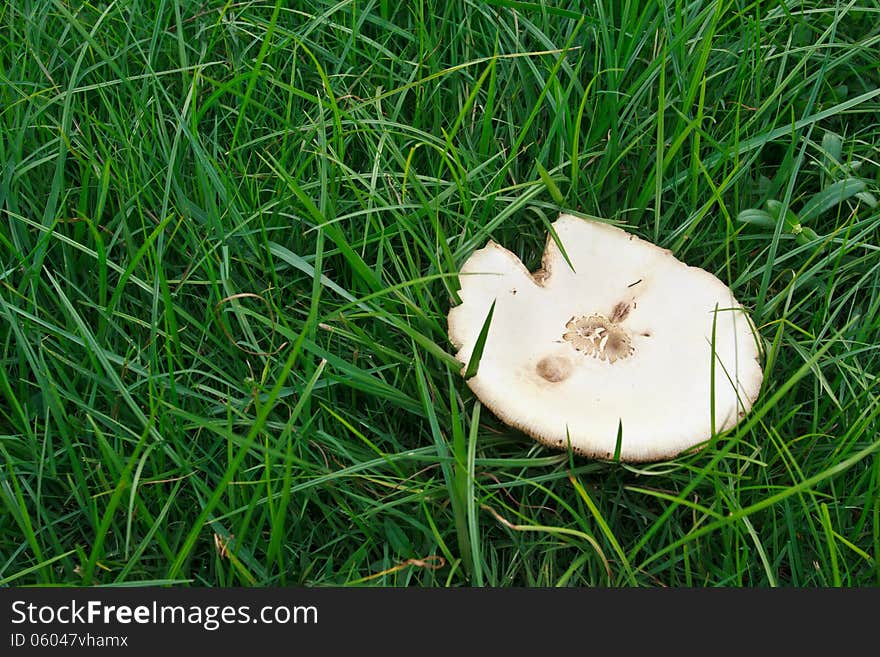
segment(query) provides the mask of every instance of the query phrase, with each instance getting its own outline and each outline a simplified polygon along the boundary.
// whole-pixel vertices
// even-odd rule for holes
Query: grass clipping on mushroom
[[[540,269],[531,274],[514,254],[492,241],[469,257],[460,270],[460,304],[449,311],[449,336],[465,374],[472,359],[480,359],[475,374],[466,381],[478,398],[501,420],[553,448],[570,449],[585,456],[637,462],[671,458],[736,425],[750,410],[762,386],[761,345],[752,321],[727,286],[710,272],[683,264],[668,251],[611,225],[562,214],[552,226],[565,254],[554,239],[548,238]],[[491,313],[484,341],[479,338]]]

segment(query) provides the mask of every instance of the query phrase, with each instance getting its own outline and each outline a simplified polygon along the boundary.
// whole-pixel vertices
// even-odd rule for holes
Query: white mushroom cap
[[[466,381],[479,399],[504,421],[549,446],[572,450],[589,457],[610,458],[615,454],[618,431],[622,427],[621,461],[650,461],[672,457],[733,426],[750,410],[762,383],[759,340],[753,324],[728,287],[708,271],[686,265],[664,249],[613,226],[562,214],[553,226],[571,264],[570,268],[554,240],[548,239],[540,270],[531,274],[513,253],[493,242],[474,252],[461,268],[461,304],[449,310],[449,338],[459,350],[455,357],[467,366],[493,302],[495,306],[477,373]]]

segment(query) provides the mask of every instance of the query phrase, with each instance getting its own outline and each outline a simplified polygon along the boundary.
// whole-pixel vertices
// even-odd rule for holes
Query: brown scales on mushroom
[[[616,323],[621,320],[609,319],[597,313],[586,317],[574,317],[565,325],[566,331],[562,337],[579,351],[590,356],[613,363],[618,360],[627,358],[633,354],[634,350],[633,344],[625,329]],[[620,303],[611,317],[619,317],[618,310]],[[626,316],[628,309],[622,316]]]
[[[623,321],[628,316],[631,307],[630,304],[624,302],[620,302],[615,305],[610,318],[612,322],[618,323]]]

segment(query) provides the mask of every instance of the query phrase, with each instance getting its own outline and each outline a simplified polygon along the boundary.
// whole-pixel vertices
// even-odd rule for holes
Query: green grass
[[[87,4],[33,0],[0,7],[0,585],[69,584],[540,586],[877,586],[880,574],[880,2],[746,1],[603,2],[545,7],[533,2],[352,2],[198,4],[176,0]],[[699,453],[640,467],[607,464],[548,450],[499,422],[468,391],[446,335],[446,312],[456,301],[458,266],[491,237],[537,266],[548,222],[562,210],[606,217],[719,275],[752,313],[766,347],[765,388],[748,419]]]

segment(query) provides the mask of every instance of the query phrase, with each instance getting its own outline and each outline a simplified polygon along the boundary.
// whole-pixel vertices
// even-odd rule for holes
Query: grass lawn
[[[370,1],[295,3],[74,2],[22,0],[0,8],[0,585],[76,584],[530,586],[878,586],[880,582],[880,6],[878,0],[594,2],[589,3]],[[765,384],[751,414],[733,431],[714,437],[703,450],[666,462],[633,466],[591,460],[542,447],[483,409],[462,379],[445,324],[462,262],[491,237],[537,268],[548,225],[562,211],[605,218],[718,275],[751,313],[765,346]]]

